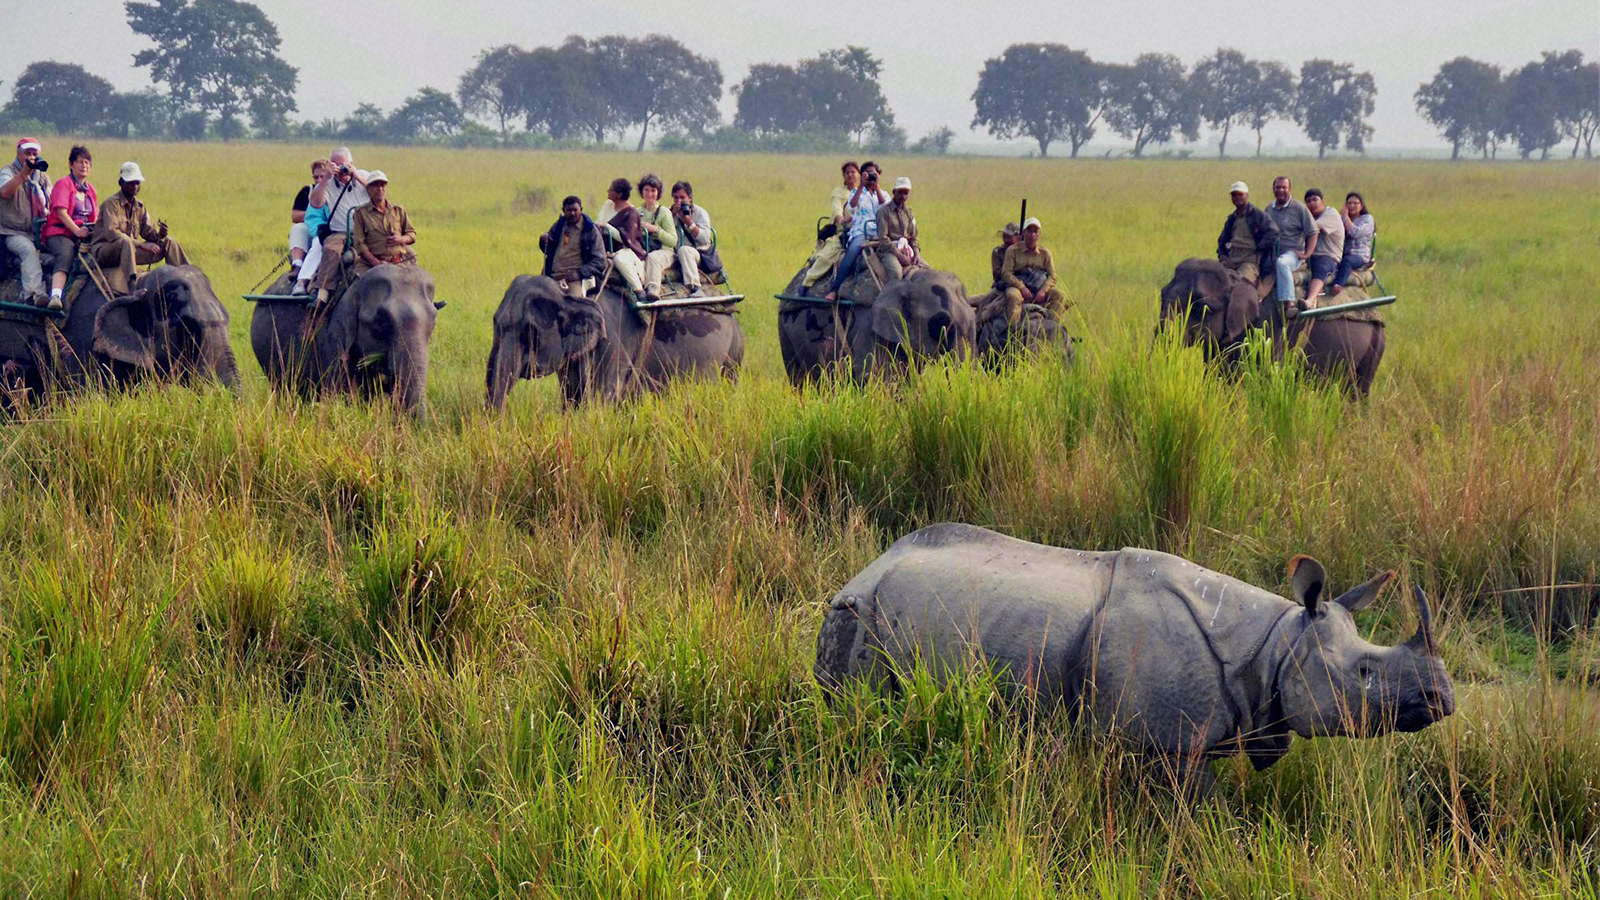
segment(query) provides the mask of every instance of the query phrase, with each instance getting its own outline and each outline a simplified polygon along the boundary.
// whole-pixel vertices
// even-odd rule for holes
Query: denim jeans
[[[831,292],[836,294],[842,285],[854,271],[860,260],[866,240],[864,236],[852,236],[847,245],[844,256],[837,268],[832,285]]]
[[[1293,273],[1304,265],[1304,261],[1293,251],[1285,251],[1278,256],[1276,260],[1275,297],[1278,302],[1287,303],[1294,299]]]
[[[43,292],[43,276],[40,255],[37,247],[29,237],[17,235],[7,235],[4,239],[6,249],[13,255],[17,257],[19,266],[24,295],[30,296]]]
[[[1340,261],[1337,272],[1332,284],[1343,287],[1353,271],[1365,267],[1371,260],[1356,257],[1349,253],[1345,253]]]

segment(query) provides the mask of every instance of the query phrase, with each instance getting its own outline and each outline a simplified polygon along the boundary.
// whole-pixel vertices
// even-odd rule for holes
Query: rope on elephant
[[[257,293],[262,286],[275,278],[277,274],[291,259],[290,255],[287,251],[278,261],[269,273],[255,284],[248,293],[252,294]]]
[[[107,301],[114,299],[117,295],[111,288],[108,280],[95,259],[80,249],[78,253],[78,260],[88,274],[91,279]]]

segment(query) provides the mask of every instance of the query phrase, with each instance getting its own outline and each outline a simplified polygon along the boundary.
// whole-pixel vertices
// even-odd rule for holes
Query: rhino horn
[[[1437,655],[1437,648],[1433,632],[1431,612],[1426,596],[1422,589],[1418,586],[1413,585],[1413,591],[1418,609],[1419,622],[1417,631],[1406,643],[1422,652],[1431,655]]]

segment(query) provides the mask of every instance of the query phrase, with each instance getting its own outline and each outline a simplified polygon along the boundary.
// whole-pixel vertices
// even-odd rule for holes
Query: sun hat
[[[911,180],[905,176],[900,176],[895,179],[893,190],[897,191],[902,190],[912,190],[912,185]]]
[[[1023,224],[1023,230],[1025,231],[1030,227],[1039,227],[1042,231],[1042,222],[1036,217],[1029,217]]]
[[[133,161],[127,161],[122,164],[119,171],[119,181],[131,183],[144,181],[144,177],[138,164]]]
[[[1242,181],[1235,181],[1229,189],[1230,193],[1249,193],[1249,189],[1246,183]]]
[[[17,144],[17,151],[20,153],[30,149],[35,150],[43,150],[37,138],[29,137],[22,137]]]
[[[1021,227],[1015,222],[1008,222],[1003,228],[1000,233],[1005,236],[1017,236],[1021,231]]]
[[[389,179],[383,171],[374,169],[370,172],[367,181],[368,186],[375,183],[388,183]]]

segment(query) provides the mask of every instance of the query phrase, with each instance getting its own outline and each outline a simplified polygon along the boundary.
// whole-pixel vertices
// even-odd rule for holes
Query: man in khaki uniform
[[[879,257],[886,278],[895,279],[902,278],[906,270],[922,264],[917,225],[908,201],[912,187],[909,177],[901,176],[896,179],[890,202],[877,210],[877,229],[880,242]]]
[[[168,236],[166,223],[151,224],[146,207],[137,198],[143,183],[142,171],[135,161],[122,164],[119,174],[120,192],[102,203],[90,242],[90,250],[96,263],[103,268],[110,286],[116,293],[128,293],[135,278],[137,265],[149,265],[162,260],[171,265],[186,265],[187,258],[179,243]]]
[[[416,242],[416,234],[403,207],[387,201],[387,176],[380,169],[369,173],[366,186],[371,203],[353,210],[351,222],[351,234],[356,254],[353,269],[356,278],[380,264],[415,265],[416,259],[411,247]]]
[[[1227,268],[1235,272],[1242,280],[1254,284],[1258,282],[1262,261],[1272,261],[1278,236],[1277,226],[1270,216],[1249,202],[1249,187],[1241,180],[1230,186],[1230,196],[1235,209],[1226,220],[1218,238],[1217,259]]]
[[[1001,274],[1004,283],[1008,321],[1013,324],[1019,322],[1023,304],[1030,303],[1040,305],[1059,315],[1070,306],[1064,294],[1056,285],[1056,273],[1051,252],[1041,246],[1039,242],[1042,225],[1039,219],[1030,217],[1023,224],[1021,241],[1007,248]]]

